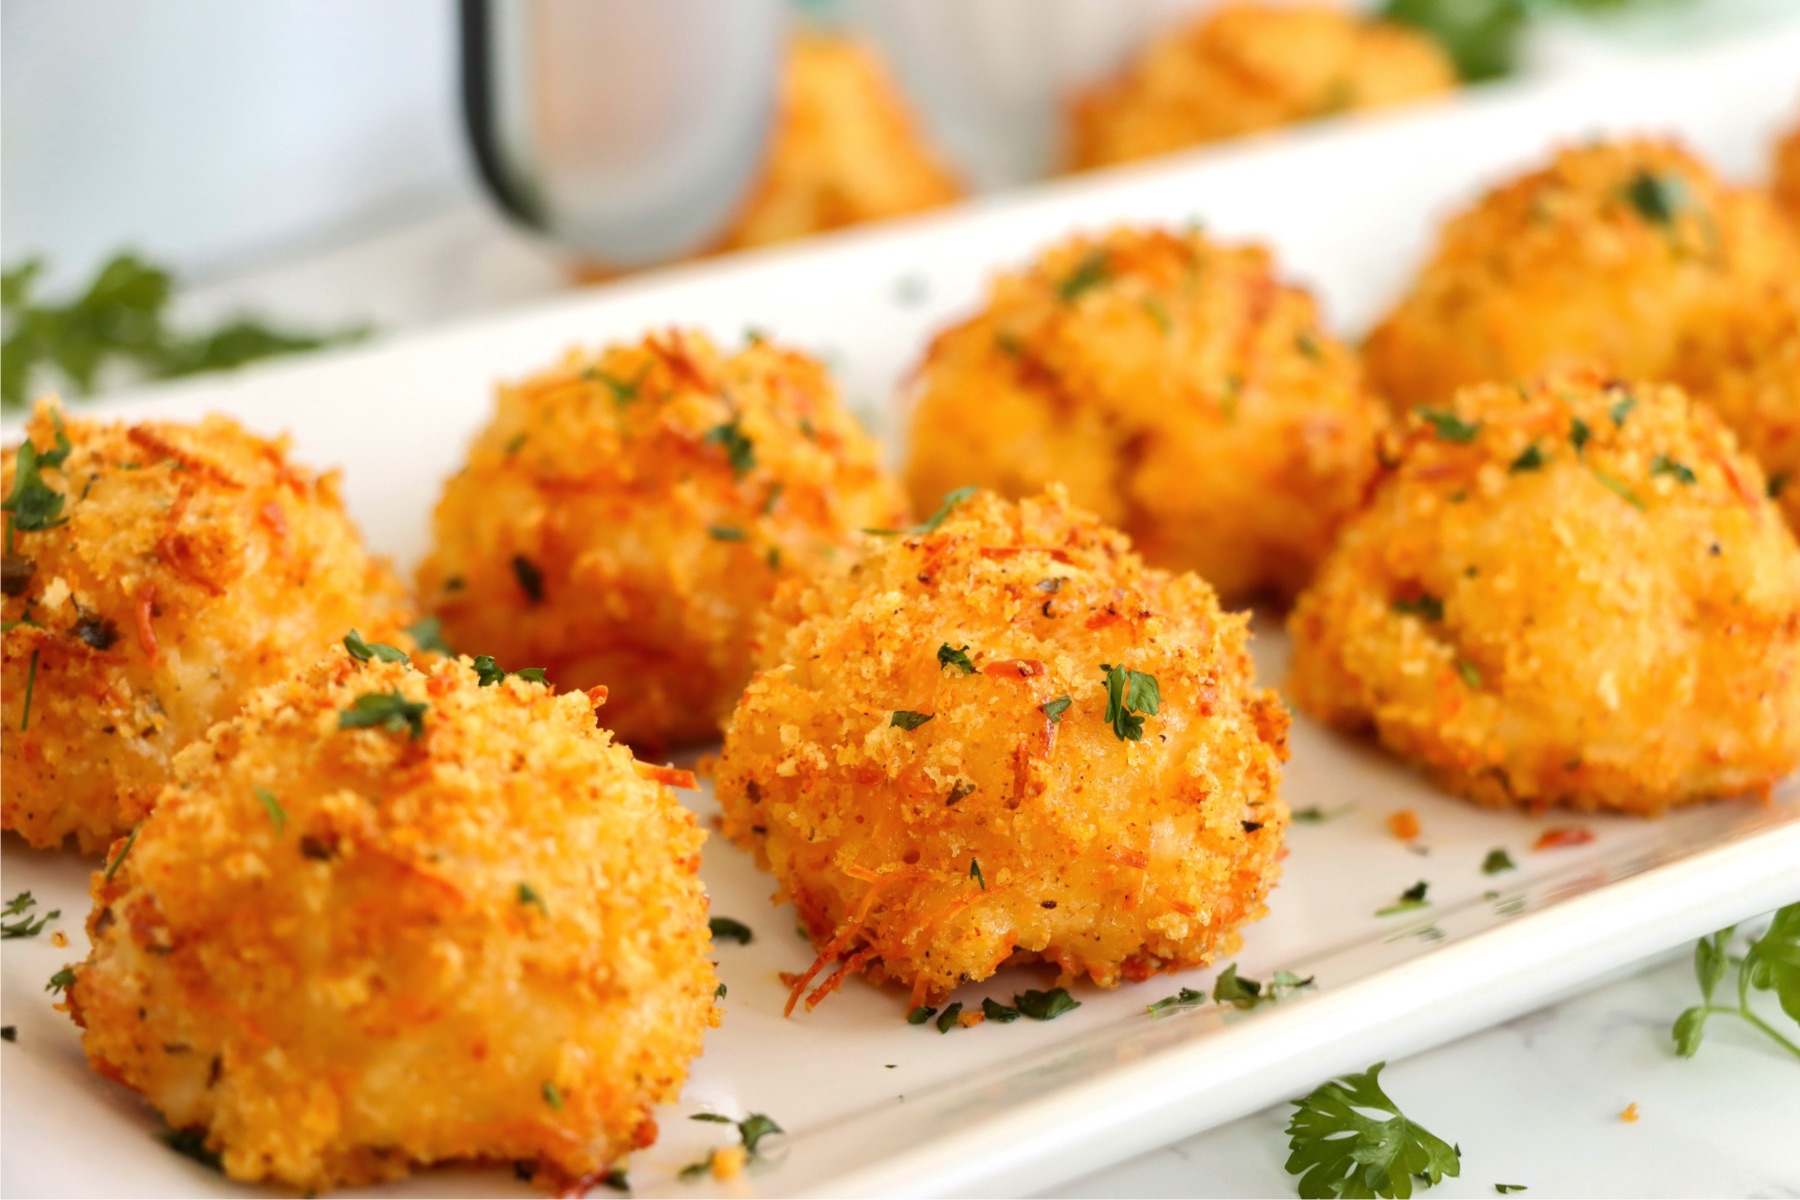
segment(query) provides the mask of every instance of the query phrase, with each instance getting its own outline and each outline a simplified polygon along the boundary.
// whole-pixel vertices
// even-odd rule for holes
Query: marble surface
[[[1696,997],[1689,951],[1682,949],[1620,978],[1487,1031],[1390,1065],[1382,1080],[1410,1117],[1463,1148],[1463,1173],[1431,1193],[1445,1196],[1493,1196],[1495,1183],[1525,1184],[1529,1195],[1800,1197],[1800,1063],[1728,1020],[1716,1020],[1698,1057],[1684,1061],[1673,1054],[1668,1027]],[[310,253],[243,277],[209,282],[188,292],[182,305],[196,317],[248,306],[291,321],[333,326],[358,318],[373,321],[384,334],[464,319],[528,302],[569,286],[566,272],[551,253],[472,200],[358,244]],[[1293,1181],[1285,1172],[1287,1107],[1279,1106],[1072,1181],[1049,1194],[1075,1196],[1208,1196],[1293,1195]],[[1629,1124],[1619,1114],[1635,1101],[1641,1119]]]

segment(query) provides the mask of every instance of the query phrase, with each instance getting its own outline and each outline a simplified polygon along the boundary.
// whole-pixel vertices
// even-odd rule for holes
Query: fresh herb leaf
[[[1610,407],[1609,414],[1616,427],[1622,427],[1629,415],[1638,403],[1636,397],[1626,393]]]
[[[542,602],[545,596],[544,579],[541,569],[524,555],[514,555],[511,562],[515,578],[528,601],[534,605]]]
[[[952,1002],[938,1016],[935,1023],[937,1030],[942,1034],[957,1026],[957,1019],[960,1015],[964,1007],[961,1002]]]
[[[274,828],[277,839],[283,835],[288,819],[286,812],[273,792],[269,788],[259,786],[254,789],[254,793],[266,811]]]
[[[1154,676],[1111,664],[1101,664],[1106,676],[1108,695],[1105,717],[1120,741],[1142,741],[1145,717],[1158,715],[1160,703],[1159,685]]]
[[[1397,599],[1392,602],[1390,608],[1396,613],[1404,615],[1416,615],[1427,621],[1441,622],[1445,614],[1441,599],[1427,593],[1420,593],[1417,597],[1410,599]]]
[[[1047,702],[1039,707],[1051,724],[1059,724],[1065,713],[1072,703],[1072,699],[1067,693]]]
[[[1195,989],[1184,987],[1175,995],[1147,1005],[1146,1010],[1154,1019],[1177,1012],[1200,1007],[1208,1003],[1206,993]]]
[[[542,1085],[542,1094],[545,1101],[552,1109],[560,1111],[564,1108],[564,1102],[561,1092],[553,1082],[545,1081]]]
[[[991,998],[984,998],[982,1005],[982,1012],[988,1021],[999,1023],[1010,1023],[1019,1019],[1022,1015],[1018,1009],[1014,1007],[1003,1005]]]
[[[1411,26],[1436,41],[1451,59],[1463,81],[1473,83],[1512,74],[1529,15],[1525,0],[1388,0],[1380,12],[1385,19]]]
[[[1172,332],[1173,324],[1167,309],[1159,298],[1155,296],[1146,296],[1142,303],[1145,311],[1157,325],[1160,332],[1166,335]]]
[[[162,1143],[175,1152],[191,1159],[215,1171],[222,1171],[221,1154],[208,1148],[205,1130],[199,1127],[189,1127],[181,1129],[165,1131],[161,1136]]]
[[[980,865],[977,859],[971,858],[969,877],[977,881],[981,890],[985,892],[986,888],[985,879],[982,873]]]
[[[1295,823],[1322,824],[1334,819],[1354,809],[1354,804],[1345,804],[1329,810],[1321,809],[1317,805],[1293,811],[1292,818]]]
[[[716,444],[721,447],[733,472],[735,478],[741,478],[754,468],[756,461],[753,441],[742,432],[739,420],[734,418],[711,429],[703,438],[704,443]]]
[[[547,907],[540,893],[528,882],[521,881],[517,884],[516,893],[517,903],[522,906],[527,905],[534,905],[542,912],[547,914]]]
[[[1800,1059],[1800,1034],[1787,1035],[1752,1009],[1752,992],[1774,992],[1779,1009],[1795,1022],[1800,1024],[1800,902],[1778,909],[1763,936],[1751,939],[1742,958],[1734,958],[1730,950],[1736,927],[1728,927],[1696,943],[1695,971],[1703,1002],[1682,1012],[1671,1030],[1678,1055],[1692,1058],[1701,1044],[1706,1021],[1713,1015],[1735,1016],[1793,1055]],[[1736,1004],[1715,1003],[1713,997],[1726,972],[1735,963],[1737,971]]]
[[[1464,444],[1471,442],[1479,432],[1480,422],[1465,422],[1450,411],[1424,407],[1420,407],[1415,410],[1421,418],[1431,425],[1439,438],[1455,443]]]
[[[584,371],[584,376],[588,381],[602,383],[611,393],[611,397],[616,408],[622,409],[639,399],[642,383],[649,373],[650,368],[647,363],[636,380],[628,382],[610,374],[591,367]]]
[[[30,891],[23,891],[7,904],[3,911],[5,916],[19,917],[21,919],[8,923],[0,924],[0,939],[23,939],[37,937],[51,920],[61,918],[60,910],[51,910],[34,917],[26,914],[38,904]]]
[[[531,682],[540,683],[547,683],[546,668],[536,667],[510,672],[498,667],[496,660],[492,656],[482,655],[474,657],[471,661],[471,669],[478,675],[478,687],[485,687],[501,683],[509,675]]]
[[[1659,453],[1653,457],[1650,473],[1652,477],[1668,475],[1684,485],[1694,485],[1697,480],[1695,473],[1684,464],[1664,454]]]
[[[4,501],[0,501],[0,510],[9,514],[7,551],[11,553],[12,531],[33,533],[46,531],[58,527],[67,521],[62,515],[65,497],[43,481],[38,468],[42,458],[29,438],[20,444],[15,456],[15,484]]]
[[[110,882],[134,846],[142,825],[134,826],[127,836],[123,845],[118,853],[105,868],[103,874],[103,882]]]
[[[974,495],[978,489],[975,485],[967,485],[953,490],[944,496],[939,508],[928,519],[912,529],[913,534],[928,534],[936,531],[948,518],[956,507]]]
[[[1482,864],[1481,868],[1483,875],[1494,875],[1505,871],[1518,869],[1505,848],[1494,848],[1488,852]]]
[[[908,710],[896,710],[891,713],[890,726],[909,731],[914,730],[933,719],[936,714],[926,714]]]
[[[1285,1170],[1300,1177],[1296,1188],[1302,1200],[1330,1200],[1341,1197],[1383,1197],[1404,1200],[1412,1194],[1415,1176],[1430,1187],[1460,1174],[1460,1152],[1403,1115],[1378,1084],[1384,1063],[1376,1063],[1365,1072],[1347,1075],[1320,1086],[1303,1099],[1292,1101],[1296,1109],[1288,1126],[1290,1153]],[[1372,1116],[1372,1112],[1390,1114],[1385,1120]]]
[[[629,1192],[631,1187],[626,1169],[614,1167],[601,1180],[602,1185],[619,1192]]]
[[[1583,419],[1576,417],[1571,420],[1569,439],[1572,446],[1578,454],[1582,453],[1591,436],[1591,429]]]
[[[1686,181],[1677,176],[1639,170],[1625,187],[1625,197],[1644,219],[1667,228],[1692,201]]]
[[[45,989],[49,993],[54,994],[64,992],[75,983],[75,978],[72,968],[65,966],[50,977]]]
[[[1493,1185],[1496,1193],[1503,1195],[1526,1191],[1528,1185],[1523,1185],[1499,1183]]]
[[[705,1175],[711,1171],[716,1150],[709,1150],[703,1158],[683,1166],[678,1172],[678,1178],[685,1181],[689,1181]]]
[[[407,628],[406,632],[418,646],[421,651],[432,652],[448,655],[453,652],[443,636],[441,622],[437,616],[427,616]]]
[[[30,658],[23,699],[20,732],[28,731],[35,686],[35,679],[37,672],[39,660],[39,651],[34,648]]]
[[[1508,470],[1512,473],[1540,470],[1544,466],[1545,459],[1540,448],[1534,443],[1521,452],[1509,465]]]
[[[1256,1005],[1264,987],[1259,981],[1238,977],[1236,963],[1227,966],[1215,981],[1211,997],[1215,1002],[1226,1004],[1239,1009],[1250,1009]]]
[[[1107,282],[1110,276],[1110,271],[1107,251],[1103,248],[1096,248],[1089,251],[1070,273],[1057,283],[1056,290],[1059,299],[1067,305],[1086,292]]]
[[[503,453],[508,457],[514,456],[528,442],[528,433],[521,431],[509,440],[503,449]]]
[[[1014,996],[1013,1004],[1023,1016],[1040,1021],[1048,1021],[1080,1007],[1081,1003],[1073,998],[1066,988],[1058,987],[1047,991],[1029,990]]]
[[[935,1007],[921,1005],[908,1012],[907,1021],[910,1025],[918,1026],[926,1023],[939,1011]]]
[[[1375,915],[1379,917],[1418,909],[1429,906],[1430,902],[1426,898],[1428,884],[1423,880],[1402,892],[1397,902],[1378,910]]]
[[[785,490],[785,483],[776,480],[770,487],[765,497],[764,502],[760,510],[761,515],[766,516],[771,515],[779,502]]]
[[[1456,668],[1459,675],[1467,686],[1474,689],[1480,689],[1483,684],[1483,677],[1478,666],[1466,658],[1457,660]]]
[[[739,527],[713,525],[708,527],[708,535],[715,540],[735,542],[745,541],[747,537],[746,531]]]
[[[972,674],[976,671],[974,665],[966,652],[968,648],[966,644],[958,648],[953,648],[947,643],[942,643],[938,649],[936,657],[940,667],[955,666],[965,674]]]
[[[1619,480],[1596,469],[1591,469],[1594,476],[1600,483],[1640,511],[1646,510],[1646,504],[1629,487]]]
[[[409,661],[408,656],[396,647],[381,643],[367,643],[353,627],[343,639],[343,644],[352,657],[361,662],[375,660],[388,663],[405,663]]]
[[[698,1112],[690,1115],[690,1120],[697,1122],[723,1124],[734,1124],[734,1119],[722,1114],[710,1112]]]
[[[734,941],[741,945],[749,945],[753,939],[752,929],[744,923],[728,917],[714,917],[709,919],[709,926],[712,937],[719,941]]]
[[[759,1147],[765,1137],[786,1132],[773,1119],[762,1113],[751,1113],[737,1123],[744,1148],[748,1156],[755,1158],[759,1153]]]
[[[350,708],[339,712],[338,729],[343,730],[384,728],[392,732],[409,731],[411,740],[418,740],[424,736],[424,718],[429,706],[423,702],[409,702],[397,687],[387,693],[366,693],[357,697]]]

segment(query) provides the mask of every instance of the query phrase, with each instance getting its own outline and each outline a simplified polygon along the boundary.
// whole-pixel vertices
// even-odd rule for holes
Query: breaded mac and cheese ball
[[[724,353],[698,333],[671,331],[593,354],[573,352],[559,365],[499,392],[496,416],[476,440],[466,466],[449,481],[436,512],[434,549],[419,569],[420,589],[456,650],[546,669],[558,688],[612,687],[605,722],[624,741],[653,748],[713,737],[749,676],[753,626],[780,579],[816,569],[854,543],[863,527],[904,524],[904,498],[880,464],[878,448],[846,410],[825,367],[806,356],[759,339],[737,353]]]
[[[1279,281],[1269,254],[1258,246],[1221,246],[1196,233],[1120,228],[1098,238],[1077,238],[1052,247],[1024,271],[998,277],[983,311],[937,335],[918,371],[907,483],[919,512],[950,488],[973,482],[1018,498],[1060,481],[1077,503],[1126,532],[1145,559],[1160,567],[1197,571],[1231,605],[1263,592],[1284,599],[1302,587],[1376,470],[1375,437],[1387,418],[1383,404],[1365,388],[1356,357],[1324,332],[1312,297]]]
[[[854,224],[907,214],[952,203],[961,197],[962,188],[928,140],[895,82],[872,46],[847,36],[806,32],[790,39],[773,135],[762,175],[716,249],[731,250],[784,241]]]
[[[1196,145],[1351,110],[1393,106],[1446,92],[1458,85],[1453,63],[1432,40],[1402,25],[1361,18],[1333,4],[1240,3],[1225,4],[1156,39],[1120,76],[1080,97],[1071,111],[1069,137],[1072,166],[1082,169],[1145,158]]]
[[[422,672],[403,662],[359,661],[340,650],[293,679],[252,693],[241,712],[184,751],[154,812],[94,875],[89,958],[74,967],[68,998],[93,1069],[143,1094],[173,1127],[201,1141],[233,1179],[312,1190],[374,1182],[445,1160],[531,1161],[551,1180],[575,1181],[656,1139],[651,1106],[675,1098],[715,1011],[706,899],[696,873],[704,832],[660,781],[672,772],[639,764],[595,724],[595,699],[446,659]]]
[[[1448,223],[1431,258],[1403,300],[1368,337],[1363,353],[1374,385],[1400,406],[1444,403],[1460,386],[1591,366],[1633,378],[1666,378],[1685,334],[1706,308],[1800,275],[1800,241],[1760,191],[1729,188],[1682,148],[1665,140],[1592,142],[1561,150],[1550,164],[1496,188]]]
[[[1392,467],[1290,615],[1294,649],[1290,694],[1303,710],[1335,727],[1367,731],[1450,790],[1486,805],[1543,809],[1554,805],[1652,815],[1691,801],[1768,789],[1800,762],[1800,550],[1766,491],[1762,474],[1712,412],[1669,385],[1624,383],[1580,373],[1526,384],[1465,388],[1448,407],[1419,409],[1394,440]]]
[[[1006,963],[1042,960],[1104,986],[1209,962],[1239,945],[1239,927],[1263,915],[1289,815],[1276,790],[1288,723],[1281,701],[1253,681],[1246,616],[1225,614],[1202,579],[1146,568],[1126,542],[1055,490],[1014,504],[987,492],[955,493],[926,524],[891,538],[872,538],[862,559],[778,594],[759,671],[733,715],[716,773],[726,835],[755,852],[796,906],[820,956],[792,993],[813,1004],[855,971],[910,989],[913,1004],[939,1001],[960,984],[985,979]]]
[[[5,524],[3,670],[3,825],[37,847],[55,847],[71,837],[84,852],[97,853],[141,819],[168,778],[171,756],[233,710],[248,691],[298,671],[352,626],[391,640],[404,620],[406,597],[387,565],[369,556],[342,504],[337,473],[315,473],[290,460],[285,439],[264,439],[217,415],[194,424],[101,422],[66,416],[54,405],[41,403],[25,428],[28,441],[4,453]]]

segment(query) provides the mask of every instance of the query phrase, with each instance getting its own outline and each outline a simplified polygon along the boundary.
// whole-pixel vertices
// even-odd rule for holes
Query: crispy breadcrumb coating
[[[407,600],[388,566],[368,555],[343,507],[337,473],[314,473],[289,460],[286,439],[264,439],[217,415],[195,424],[103,422],[72,417],[44,402],[25,427],[35,452],[61,462],[37,461],[37,475],[60,512],[45,523],[9,510],[4,586],[3,825],[38,847],[53,847],[72,836],[84,852],[97,853],[142,817],[167,778],[172,755],[234,709],[247,691],[296,672],[351,627],[395,641]],[[19,449],[5,451],[3,488],[10,497],[19,486]]]
[[[1376,387],[1401,406],[1445,402],[1458,387],[1594,365],[1631,378],[1666,378],[1682,337],[1701,312],[1734,294],[1753,294],[1777,281],[1800,276],[1800,242],[1760,191],[1725,187],[1707,168],[1670,140],[1633,140],[1566,147],[1546,166],[1495,188],[1447,224],[1435,252],[1408,294],[1368,338],[1364,358]]]
[[[762,176],[715,250],[732,250],[784,241],[850,225],[907,214],[951,203],[961,198],[962,187],[930,143],[875,49],[860,39],[808,31],[790,38],[781,86],[780,106]]]
[[[1394,438],[1392,467],[1290,615],[1294,654],[1290,693],[1302,709],[1340,729],[1367,729],[1446,788],[1486,805],[1540,809],[1555,805],[1655,815],[1674,805],[1736,793],[1765,792],[1800,760],[1800,550],[1765,490],[1763,474],[1711,411],[1667,385],[1627,384],[1581,373],[1521,386],[1486,385],[1465,389],[1446,408],[1420,410]]]
[[[512,678],[484,687],[467,661],[441,660],[424,673],[404,663],[358,662],[340,650],[293,679],[253,692],[241,712],[184,751],[154,812],[93,879],[92,950],[67,994],[93,1069],[142,1093],[176,1129],[197,1131],[233,1178],[313,1189],[373,1182],[440,1160],[535,1160],[547,1174],[577,1180],[656,1138],[651,1105],[674,1099],[716,1013],[705,896],[697,876],[703,833],[659,778],[595,725],[595,699]],[[417,707],[367,729],[339,725],[366,696]]]
[[[777,595],[760,670],[733,715],[716,773],[726,835],[754,851],[795,904],[820,956],[793,992],[813,1004],[857,970],[910,988],[914,1003],[939,1000],[961,983],[988,978],[1005,962],[1043,959],[1104,986],[1209,962],[1239,945],[1238,927],[1263,915],[1289,814],[1276,792],[1288,721],[1279,699],[1253,684],[1246,616],[1225,614],[1202,579],[1145,568],[1126,541],[1054,490],[1014,504],[987,492],[951,499],[936,529],[871,540],[861,560]],[[1153,677],[1158,702],[1147,706],[1124,671]],[[1109,666],[1118,668],[1126,710],[1109,712]]]
[[[466,467],[449,481],[436,513],[434,549],[419,570],[420,589],[456,650],[495,656],[505,668],[544,667],[559,688],[610,685],[616,694],[605,720],[621,739],[650,748],[713,737],[750,674],[749,646],[755,623],[780,579],[813,570],[852,543],[861,528],[904,523],[904,500],[879,462],[879,450],[844,407],[824,366],[802,354],[758,339],[737,354],[724,354],[699,333],[672,331],[591,355],[572,351],[560,365],[499,392],[496,417],[477,438]]]
[[[1449,91],[1458,85],[1454,66],[1434,41],[1404,26],[1358,17],[1333,4],[1274,5],[1238,2],[1211,9],[1158,38],[1115,79],[1078,98],[1070,113],[1069,152],[1073,167],[1082,169],[1151,157],[1187,147],[1346,111],[1394,106]]]
[[[1200,234],[1120,228],[1098,238],[1075,238],[1052,247],[1024,271],[999,276],[984,311],[938,335],[920,368],[907,480],[917,511],[925,512],[948,489],[974,482],[1017,498],[1063,482],[1076,502],[1128,533],[1139,553],[1156,566],[1197,571],[1231,604],[1263,592],[1286,598],[1303,585],[1376,470],[1376,435],[1386,419],[1384,407],[1364,386],[1357,358],[1324,332],[1311,296],[1279,281],[1267,250],[1214,244]]]

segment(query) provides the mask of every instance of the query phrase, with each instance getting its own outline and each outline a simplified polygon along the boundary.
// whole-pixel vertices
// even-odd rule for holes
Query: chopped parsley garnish
[[[1164,335],[1172,332],[1173,324],[1167,309],[1159,298],[1154,296],[1146,296],[1142,302],[1144,309]]]
[[[1471,442],[1479,432],[1480,422],[1465,422],[1451,411],[1420,407],[1415,410],[1421,418],[1433,426],[1439,438],[1455,443],[1464,444]]]
[[[1528,1185],[1523,1185],[1500,1183],[1495,1183],[1493,1186],[1496,1193],[1503,1195],[1526,1191]]]
[[[1789,482],[1790,476],[1788,472],[1778,472],[1768,477],[1765,490],[1769,499],[1778,499]]]
[[[64,967],[51,976],[44,991],[54,994],[66,991],[76,981],[71,967]]]
[[[1508,470],[1512,473],[1518,473],[1526,471],[1536,471],[1543,467],[1545,459],[1541,450],[1536,444],[1532,444],[1519,454],[1509,465]]]
[[[938,649],[936,655],[940,668],[951,666],[957,667],[965,674],[972,674],[976,671],[974,665],[966,652],[968,648],[967,644],[954,648],[947,643],[942,643]]]
[[[957,1026],[959,1017],[964,1007],[963,1002],[951,1002],[938,1016],[935,1022],[937,1030],[942,1034]]]
[[[763,516],[771,515],[785,491],[785,486],[783,482],[778,481],[772,484],[766,495],[760,511]]]
[[[1047,702],[1039,707],[1051,724],[1059,724],[1067,710],[1072,704],[1070,695],[1064,694]]]
[[[678,1172],[678,1178],[685,1181],[695,1179],[705,1175],[711,1170],[717,1150],[709,1150],[704,1157],[692,1163],[684,1165]]]
[[[509,675],[531,682],[543,684],[547,682],[546,668],[538,667],[526,668],[510,672],[498,667],[496,660],[492,656],[483,655],[474,657],[471,661],[471,669],[478,675],[478,687],[485,687],[501,683]]]
[[[1293,811],[1292,820],[1297,823],[1322,824],[1340,816],[1354,808],[1354,804],[1346,804],[1329,810],[1321,809],[1317,805]]]
[[[1014,996],[1013,1004],[1023,1016],[1040,1021],[1048,1021],[1080,1007],[1081,1002],[1074,999],[1066,988],[1058,987],[1047,991],[1029,990]]]
[[[583,373],[585,379],[605,385],[609,390],[616,408],[622,409],[639,398],[642,383],[649,373],[650,367],[647,363],[636,380],[628,382],[593,367],[587,368]]]
[[[10,515],[8,526],[8,549],[10,553],[13,531],[40,532],[58,527],[66,522],[62,514],[65,497],[43,481],[39,473],[39,465],[48,457],[39,453],[31,440],[25,439],[16,452],[16,468],[14,485],[4,501],[0,503],[0,510]]]
[[[711,429],[704,437],[704,442],[721,446],[736,478],[741,478],[754,468],[756,462],[753,441],[742,432],[739,421],[734,419]]]
[[[1309,333],[1303,331],[1295,336],[1295,344],[1298,351],[1305,357],[1315,363],[1322,360],[1322,351],[1316,339]]]
[[[259,786],[254,789],[254,793],[266,811],[274,828],[277,838],[282,837],[288,820],[288,816],[274,793],[268,788]]]
[[[0,924],[0,939],[13,939],[32,938],[38,936],[51,920],[61,918],[60,910],[51,910],[34,918],[29,912],[38,904],[31,892],[27,890],[17,895],[0,910],[1,915],[20,918],[8,923]]]
[[[1609,414],[1616,427],[1622,427],[1630,413],[1637,406],[1637,398],[1627,393],[1610,407]]]
[[[560,1091],[552,1081],[545,1081],[542,1085],[542,1094],[545,1101],[551,1108],[560,1111],[564,1106],[564,1101]]]
[[[28,730],[35,685],[35,681],[39,660],[39,651],[34,649],[30,658],[22,706],[21,733]]]
[[[381,643],[367,643],[353,627],[343,639],[343,645],[353,658],[361,662],[368,662],[374,660],[390,663],[405,663],[409,661],[408,657],[404,652],[393,646]]]
[[[515,455],[527,442],[529,435],[525,432],[520,432],[510,439],[504,447],[504,454],[509,457]]]
[[[1103,248],[1095,248],[1087,253],[1074,269],[1056,285],[1057,296],[1064,303],[1070,303],[1086,292],[1105,283],[1110,276],[1107,251]]]
[[[206,1132],[197,1126],[183,1129],[165,1131],[161,1136],[161,1142],[170,1149],[215,1171],[222,1171],[221,1156],[206,1145]]]
[[[758,1154],[761,1141],[767,1136],[785,1132],[773,1119],[762,1113],[752,1113],[737,1124],[744,1147],[749,1156],[754,1157]]]
[[[741,945],[749,945],[753,939],[752,929],[744,923],[728,917],[714,917],[709,919],[709,926],[712,937],[717,941],[734,941]]]
[[[601,1180],[602,1185],[616,1191],[629,1192],[631,1187],[626,1169],[614,1167]]]
[[[1629,487],[1619,480],[1596,469],[1591,469],[1596,480],[1637,509],[1643,512],[1646,508],[1645,503]]]
[[[713,525],[708,527],[708,535],[715,540],[737,542],[745,541],[747,537],[746,531],[739,527]]]
[[[1689,206],[1690,194],[1686,182],[1679,177],[1640,170],[1626,186],[1625,197],[1641,216],[1654,224],[1669,226],[1681,212]]]
[[[1320,1086],[1303,1099],[1291,1101],[1296,1109],[1288,1126],[1290,1153],[1284,1169],[1298,1177],[1297,1192],[1305,1200],[1376,1196],[1403,1200],[1411,1196],[1416,1177],[1428,1187],[1460,1174],[1460,1152],[1406,1117],[1379,1086],[1379,1075],[1386,1064],[1377,1062],[1365,1072],[1347,1075]],[[1372,1111],[1389,1114],[1386,1120],[1370,1115]]]
[[[1415,615],[1432,622],[1442,622],[1444,615],[1443,603],[1440,599],[1428,593],[1421,593],[1410,599],[1396,599],[1390,605],[1394,612],[1403,615]]]
[[[1212,995],[1213,1001],[1241,1009],[1251,1009],[1257,1004],[1263,986],[1259,981],[1238,977],[1236,963],[1229,964],[1215,981]]]
[[[1684,1011],[1673,1025],[1672,1036],[1679,1055],[1692,1058],[1701,1044],[1706,1020],[1715,1014],[1738,1017],[1792,1055],[1800,1059],[1800,1033],[1785,1035],[1751,1008],[1752,992],[1774,992],[1780,1010],[1794,1021],[1800,1023],[1800,902],[1779,909],[1762,937],[1751,939],[1741,959],[1730,952],[1736,926],[1728,927],[1695,943],[1695,970],[1703,1002]],[[1733,963],[1737,970],[1736,1004],[1713,1003],[1714,992]]]
[[[944,496],[938,509],[925,521],[913,528],[912,532],[916,534],[927,534],[936,531],[950,515],[956,507],[974,495],[978,488],[973,485],[966,485],[951,491]]]
[[[339,712],[338,729],[343,730],[384,728],[392,732],[409,731],[411,740],[418,740],[424,736],[424,718],[429,706],[423,702],[411,702],[396,688],[387,693],[366,693],[357,697],[350,708]]]
[[[1518,869],[1506,849],[1497,847],[1489,851],[1483,861],[1481,868],[1483,875],[1494,875],[1505,871]]]
[[[514,555],[511,562],[515,578],[528,601],[533,604],[541,603],[545,597],[543,573],[531,560],[522,555]]]
[[[997,1023],[1010,1023],[1019,1019],[1022,1015],[1017,1008],[1001,1004],[991,998],[984,998],[982,1005],[982,1011],[986,1020]]]
[[[1208,1002],[1205,992],[1184,986],[1174,995],[1147,1005],[1145,1010],[1154,1018],[1203,1006]]]
[[[1469,688],[1480,689],[1483,684],[1483,677],[1479,667],[1467,658],[1461,658],[1457,660],[1456,668],[1460,677]]]
[[[1276,1001],[1290,992],[1314,985],[1313,977],[1301,977],[1286,969],[1277,971],[1267,984],[1239,976],[1235,962],[1226,968],[1215,981],[1210,1001],[1245,1010]],[[1203,1006],[1209,1000],[1204,992],[1184,987],[1175,995],[1147,1006],[1147,1012],[1154,1018]]]
[[[982,891],[986,890],[985,880],[978,859],[971,858],[969,877],[977,881]]]
[[[1569,439],[1571,444],[1578,454],[1582,453],[1585,446],[1591,437],[1591,429],[1583,419],[1576,417],[1571,420]]]
[[[1664,475],[1672,477],[1683,485],[1694,485],[1697,480],[1695,473],[1684,464],[1664,454],[1659,453],[1653,457],[1650,473],[1652,477]]]
[[[690,1120],[697,1122],[724,1124],[734,1124],[733,1119],[725,1115],[711,1112],[698,1112],[690,1115]]]
[[[915,1026],[926,1024],[938,1012],[937,1007],[921,1005],[913,1009],[908,1013],[907,1022]]]
[[[1105,717],[1120,741],[1142,741],[1145,717],[1158,715],[1160,700],[1159,685],[1154,676],[1111,664],[1101,664],[1106,676],[1108,695]]]
[[[1410,911],[1429,906],[1430,902],[1426,898],[1429,884],[1425,881],[1419,882],[1402,892],[1398,901],[1376,911],[1375,915],[1379,917]]]
[[[727,995],[727,985],[723,982],[719,982],[716,987],[714,995],[716,999],[724,999]]]
[[[104,869],[103,876],[103,881],[110,882],[134,846],[142,825],[133,828],[127,836],[124,843],[119,852]]]
[[[936,714],[926,714],[908,710],[898,710],[891,713],[890,726],[910,731],[914,730],[933,719]]]
[[[528,882],[521,881],[517,884],[516,893],[517,903],[522,906],[529,905],[534,905],[542,912],[547,913],[547,907],[540,893]]]

